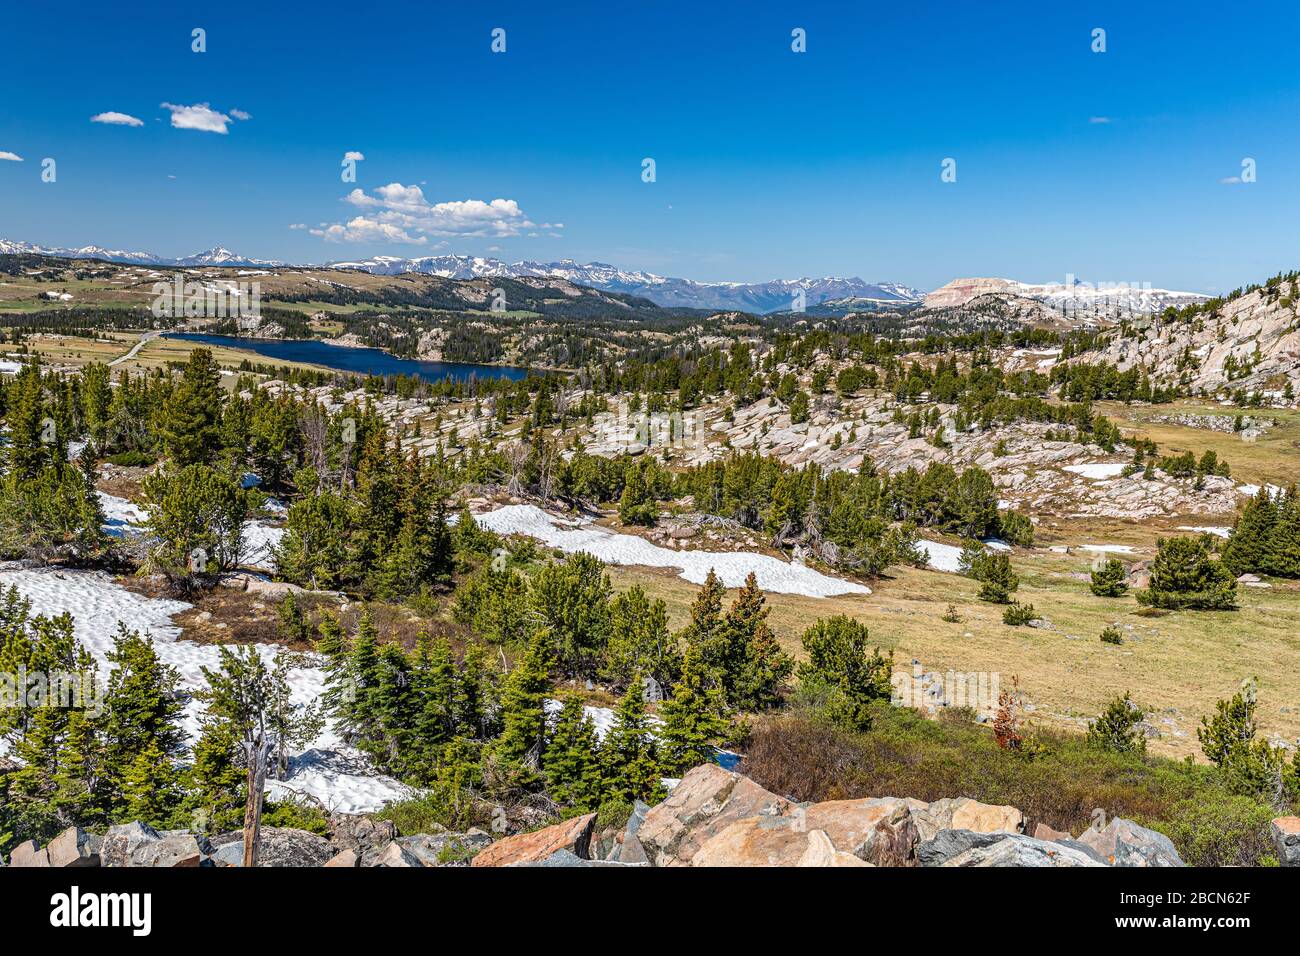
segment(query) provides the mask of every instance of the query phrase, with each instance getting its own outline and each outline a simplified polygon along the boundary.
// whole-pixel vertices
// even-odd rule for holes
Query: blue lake
[[[434,382],[449,379],[489,378],[522,379],[528,374],[525,368],[428,361],[400,358],[378,349],[340,346],[314,340],[278,340],[179,332],[164,333],[164,337],[250,351],[276,361],[308,363],[350,373],[376,375],[404,375]]]

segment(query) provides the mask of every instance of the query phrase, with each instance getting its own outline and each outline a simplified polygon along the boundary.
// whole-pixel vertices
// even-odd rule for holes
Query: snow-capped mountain
[[[222,247],[218,247],[178,259],[168,258],[145,252],[137,252],[107,249],[92,245],[77,248],[47,247],[25,242],[0,239],[0,254],[35,254],[63,258],[86,258],[128,264],[193,267],[210,266],[239,267],[247,266],[278,267],[285,263],[274,260],[262,260],[238,255]]]
[[[452,255],[406,258],[380,255],[363,259],[331,262],[325,267],[363,271],[379,275],[418,273],[452,279],[560,277],[580,286],[643,297],[661,306],[758,313],[781,312],[831,301],[855,303],[857,308],[908,306],[920,303],[924,293],[905,285],[889,282],[871,283],[858,278],[837,277],[780,279],[754,283],[734,282],[707,282],[663,276],[643,271],[628,271],[603,262],[578,263],[570,258],[552,262],[524,261],[509,263],[490,257]],[[128,264],[192,267],[282,267],[287,263],[243,257],[221,247],[181,258],[168,258],[145,252],[128,252],[89,246],[78,249],[41,246],[29,243],[0,240],[0,253],[30,253],[67,258],[90,258]]]
[[[958,278],[925,296],[924,304],[928,309],[962,305],[981,295],[1000,295],[1031,299],[1041,302],[1058,311],[1130,314],[1154,314],[1170,306],[1178,308],[1211,298],[1203,294],[1154,288],[1142,283],[1091,283],[1071,277],[1069,282],[1033,284],[1002,278]]]
[[[547,263],[526,261],[509,264],[494,258],[448,255],[407,259],[385,256],[329,263],[332,268],[355,269],[385,275],[414,272],[458,279],[485,277],[516,278],[558,276],[582,286],[645,297],[661,306],[764,313],[789,310],[795,305],[796,294],[802,290],[804,305],[812,306],[827,300],[851,299],[905,305],[918,303],[924,293],[899,283],[869,283],[861,279],[833,277],[773,280],[759,283],[707,282],[662,276],[642,271],[626,271],[607,263],[594,262],[582,264],[570,259]]]

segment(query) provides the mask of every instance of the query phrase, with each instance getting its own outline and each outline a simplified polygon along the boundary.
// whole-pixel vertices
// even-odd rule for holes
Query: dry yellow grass
[[[821,599],[769,593],[770,620],[784,647],[798,657],[802,631],[817,618],[845,613],[869,625],[874,640],[894,653],[896,669],[909,670],[914,658],[928,670],[998,672],[1005,687],[1015,674],[1034,707],[1033,719],[1079,730],[1115,695],[1129,690],[1163,734],[1151,742],[1152,751],[1171,756],[1200,755],[1195,730],[1202,715],[1213,712],[1215,701],[1236,692],[1242,679],[1255,676],[1260,680],[1259,722],[1262,734],[1296,740],[1300,731],[1300,584],[1275,581],[1271,589],[1241,588],[1238,612],[1182,612],[1145,617],[1132,597],[1115,600],[1093,597],[1084,578],[1093,556],[1083,553],[1064,555],[1041,551],[1018,553],[1014,562],[1022,580],[1016,599],[1033,604],[1051,623],[1050,630],[1002,624],[1002,608],[977,600],[975,582],[954,574],[905,568],[873,584],[874,594]],[[610,568],[613,583],[620,590],[637,583],[666,601],[673,627],[684,624],[697,588],[668,571],[639,568]],[[1099,641],[1102,629],[1116,623],[1127,637],[1121,647]],[[941,619],[950,603],[956,606],[962,622],[949,624]]]

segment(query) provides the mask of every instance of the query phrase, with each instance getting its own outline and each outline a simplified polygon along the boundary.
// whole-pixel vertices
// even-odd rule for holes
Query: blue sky
[[[179,256],[220,244],[249,256],[318,262],[377,254],[412,256],[454,252],[546,261],[569,256],[711,281],[840,274],[933,288],[956,276],[997,275],[1037,281],[1082,278],[1215,292],[1300,266],[1300,6],[1293,3],[659,3],[653,4],[325,3],[139,4],[111,9],[106,4],[10,5],[0,43],[7,83],[0,101],[0,151],[24,159],[0,162],[0,236],[55,245],[99,244]],[[355,184],[339,180],[346,151],[362,152]],[[1257,182],[1230,184],[1246,157],[1256,162]],[[138,127],[89,120],[108,111],[138,118]],[[791,52],[791,29],[807,31],[807,53]],[[957,160],[957,182],[940,182],[941,161]],[[506,53],[491,53],[491,30],[506,29]],[[207,53],[190,51],[194,27],[206,29]],[[57,161],[57,181],[40,181],[45,156]],[[1092,30],[1106,29],[1106,53],[1092,53]],[[641,181],[645,157],[656,160],[656,182]]]

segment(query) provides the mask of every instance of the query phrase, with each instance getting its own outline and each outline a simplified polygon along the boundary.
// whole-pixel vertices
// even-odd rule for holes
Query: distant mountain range
[[[1076,280],[1066,283],[1036,284],[1001,278],[964,278],[955,280],[925,296],[923,304],[927,308],[943,308],[963,305],[981,296],[1010,296],[1038,301],[1057,311],[1076,313],[1097,312],[1102,319],[1115,315],[1138,315],[1158,313],[1171,306],[1177,308],[1208,300],[1209,296],[1196,293],[1153,288],[1137,283],[1095,284]]]
[[[384,256],[326,263],[324,267],[362,271],[380,275],[419,273],[454,279],[558,277],[595,289],[643,297],[663,307],[686,308],[763,313],[792,310],[797,304],[797,293],[803,292],[803,305],[808,308],[830,301],[853,301],[863,308],[916,305],[924,293],[899,283],[869,283],[861,279],[832,277],[773,280],[759,283],[707,282],[661,276],[644,271],[626,271],[605,263],[580,264],[570,259],[547,263],[528,261],[509,263],[493,258],[453,255],[414,258]],[[0,254],[30,253],[65,258],[90,258],[126,264],[189,267],[283,267],[287,263],[244,257],[221,247],[181,258],[167,258],[150,253],[107,249],[93,245],[79,248],[44,247],[29,243],[0,240]]]
[[[281,261],[256,259],[238,255],[222,247],[218,247],[181,258],[168,258],[149,253],[107,249],[92,245],[79,248],[47,247],[25,242],[0,239],[0,254],[34,254],[65,258],[78,258],[95,259],[126,264],[190,267],[216,266],[221,267],[278,267],[287,265]]]
[[[579,285],[648,298],[660,306],[763,313],[792,310],[799,292],[803,292],[803,306],[809,307],[831,300],[851,299],[880,304],[911,305],[919,303],[924,293],[899,283],[870,283],[861,279],[840,277],[781,279],[757,283],[707,282],[662,276],[642,271],[627,271],[603,262],[581,264],[571,259],[547,263],[524,261],[509,264],[494,258],[449,255],[409,259],[381,256],[366,259],[328,263],[333,268],[354,269],[385,275],[414,272],[452,278],[502,277],[509,278],[559,276]]]
[[[1202,294],[1142,287],[1133,284],[1093,285],[1086,282],[1031,284],[1003,278],[968,278],[955,280],[928,294],[903,284],[839,277],[777,279],[764,282],[708,282],[663,276],[643,271],[627,271],[603,262],[579,263],[571,259],[548,262],[524,261],[509,263],[490,257],[445,255],[414,258],[381,256],[325,263],[324,268],[361,271],[378,275],[417,273],[451,279],[500,278],[514,279],[560,277],[580,286],[644,298],[662,307],[751,312],[759,314],[807,310],[811,315],[833,315],[920,306],[935,308],[959,306],[985,294],[1035,300],[1057,311],[1097,313],[1101,316],[1159,313],[1169,306],[1179,307],[1210,298]],[[126,264],[184,267],[284,268],[288,263],[242,256],[221,247],[175,259],[148,253],[106,249],[95,245],[78,248],[48,247],[0,239],[0,254],[28,253],[67,258],[90,258]]]

